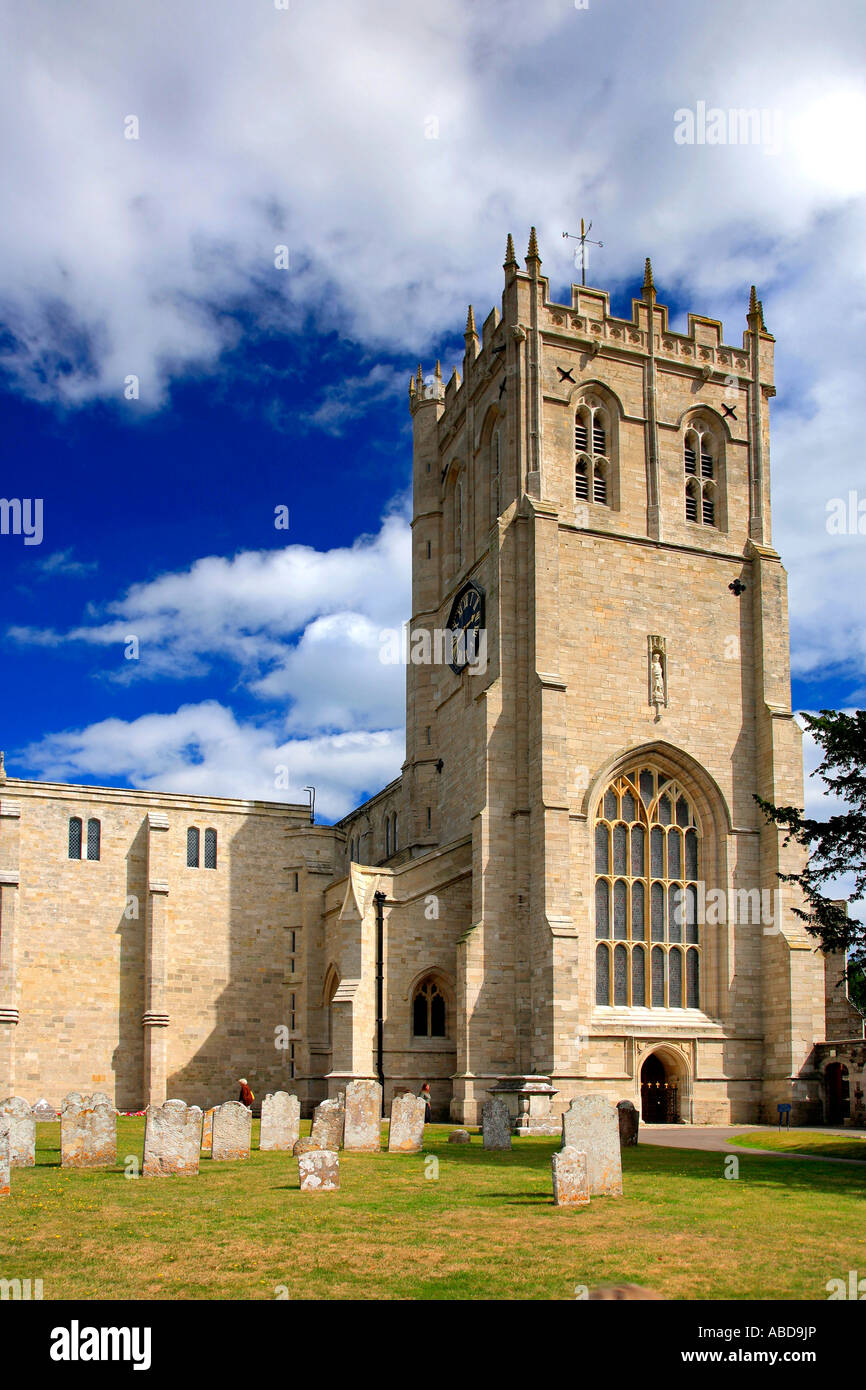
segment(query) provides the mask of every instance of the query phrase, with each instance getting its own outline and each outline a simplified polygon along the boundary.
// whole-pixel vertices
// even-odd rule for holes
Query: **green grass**
[[[732,1139],[730,1143],[747,1148],[756,1148],[823,1157],[854,1159],[866,1162],[866,1138],[854,1136],[850,1138],[816,1132],[783,1129],[776,1132],[765,1132],[742,1135]]]
[[[551,1202],[550,1161],[555,1139],[520,1139],[509,1153],[484,1153],[477,1133],[467,1147],[447,1144],[448,1126],[428,1126],[425,1155],[341,1155],[342,1190],[335,1194],[300,1194],[296,1161],[289,1155],[254,1152],[248,1162],[215,1164],[203,1155],[199,1176],[131,1180],[124,1177],[124,1156],[141,1154],[143,1120],[120,1120],[117,1169],[100,1171],[62,1170],[59,1165],[59,1124],[39,1124],[36,1168],[13,1170],[13,1195],[0,1205],[0,1278],[42,1278],[45,1299],[272,1299],[283,1285],[291,1298],[436,1299],[573,1299],[576,1286],[625,1281],[647,1285],[670,1299],[824,1299],[826,1280],[866,1267],[863,1207],[865,1176],[857,1168],[739,1154],[739,1180],[725,1180],[725,1154],[647,1146],[624,1150],[624,1198],[594,1198],[587,1209],[556,1209]],[[426,1177],[431,1157],[439,1159],[438,1180]]]

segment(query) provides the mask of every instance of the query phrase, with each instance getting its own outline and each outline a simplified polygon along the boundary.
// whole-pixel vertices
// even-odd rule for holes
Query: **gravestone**
[[[638,1145],[639,1113],[633,1103],[627,1100],[620,1100],[617,1105],[619,1125],[620,1141],[622,1147]]]
[[[46,1099],[42,1098],[32,1107],[32,1115],[37,1122],[44,1121],[56,1121],[60,1118],[60,1114]]]
[[[10,1150],[9,1122],[6,1116],[0,1116],[0,1197],[11,1195],[10,1172],[11,1167]]]
[[[449,1134],[448,1142],[455,1144],[468,1144],[471,1142],[469,1132],[465,1129],[456,1129]]]
[[[301,1192],[337,1191],[340,1186],[339,1163],[339,1154],[335,1151],[319,1149],[311,1149],[299,1155],[298,1160]]]
[[[292,1150],[293,1155],[296,1156],[319,1149],[319,1145],[309,1135],[299,1138],[295,1143]]]
[[[552,1156],[553,1201],[556,1206],[589,1206],[590,1196],[587,1175],[586,1154],[571,1146],[567,1146]]]
[[[117,1117],[114,1108],[101,1093],[83,1097],[77,1093],[70,1093],[61,1105],[61,1167],[83,1168],[113,1167],[116,1162]]]
[[[266,1150],[291,1151],[299,1137],[300,1119],[300,1102],[297,1096],[283,1091],[266,1094],[262,1104],[259,1149]]]
[[[212,1151],[213,1126],[213,1119],[216,1107],[211,1107],[204,1113],[201,1146],[204,1151]]]
[[[483,1148],[487,1150],[511,1149],[511,1118],[508,1108],[503,1101],[494,1098],[485,1102],[482,1107],[482,1126]]]
[[[213,1119],[212,1142],[212,1161],[247,1160],[250,1156],[252,1117],[250,1109],[238,1101],[229,1101],[215,1108]]]
[[[35,1165],[35,1144],[36,1124],[29,1103],[20,1097],[10,1097],[0,1105],[0,1115],[5,1115],[9,1122],[10,1167],[27,1167]]]
[[[422,1150],[426,1109],[426,1104],[423,1098],[407,1093],[393,1097],[390,1120],[388,1152],[418,1153]]]
[[[159,1106],[153,1105],[147,1106],[144,1145],[143,1176],[198,1174],[199,1164],[203,1117],[201,1109],[195,1106],[188,1107],[182,1100],[172,1099]]]
[[[380,1152],[381,1143],[382,1087],[378,1082],[371,1080],[361,1080],[348,1083],[345,1094],[344,1147],[347,1151],[362,1152]]]
[[[315,1108],[310,1137],[316,1141],[319,1148],[336,1152],[343,1144],[345,1110],[344,1103],[344,1094],[340,1092],[338,1096],[324,1101]]]
[[[562,1147],[572,1147],[586,1154],[588,1187],[591,1195],[623,1195],[618,1115],[615,1106],[602,1096],[582,1096],[574,1099],[562,1119]]]

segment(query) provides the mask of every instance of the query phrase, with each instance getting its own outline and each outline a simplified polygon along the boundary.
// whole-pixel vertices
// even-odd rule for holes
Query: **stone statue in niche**
[[[651,635],[648,639],[649,669],[649,701],[654,706],[656,723],[661,718],[660,710],[667,705],[666,655],[664,638]]]
[[[665,703],[664,675],[661,653],[657,650],[653,652],[652,663],[652,703],[657,706]]]

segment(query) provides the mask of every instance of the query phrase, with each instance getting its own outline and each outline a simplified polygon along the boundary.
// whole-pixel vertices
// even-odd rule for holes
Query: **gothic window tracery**
[[[588,395],[578,402],[575,415],[575,501],[591,501],[596,504],[610,506],[612,502],[611,463],[609,450],[610,426],[606,409],[594,396]]]
[[[700,1008],[701,947],[698,910],[701,864],[701,828],[690,797],[678,782],[646,765],[619,776],[608,786],[599,804],[594,833],[595,875],[596,1005],[620,1007]]]
[[[695,419],[687,426],[684,436],[685,520],[716,528],[718,520],[719,445],[708,423],[700,419]]]
[[[413,995],[412,1006],[413,1037],[446,1037],[446,1003],[445,998],[434,976],[430,975],[420,982]]]

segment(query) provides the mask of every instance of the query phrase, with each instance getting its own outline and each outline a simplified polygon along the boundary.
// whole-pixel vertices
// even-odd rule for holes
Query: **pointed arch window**
[[[99,861],[101,850],[101,825],[98,819],[92,818],[87,821],[86,856],[89,861]]]
[[[187,831],[187,852],[186,861],[187,867],[193,867],[198,868],[200,863],[200,833],[197,827],[189,827]]]
[[[458,569],[462,566],[463,560],[463,487],[462,480],[458,478],[455,486],[454,501],[454,544],[456,563]]]
[[[708,423],[698,418],[685,429],[683,451],[685,483],[685,516],[687,521],[714,528],[718,526],[718,499],[717,495],[720,448]]]
[[[83,827],[81,817],[71,817],[69,821],[68,830],[68,859],[80,860],[82,856],[82,833]]]
[[[611,461],[609,450],[610,426],[607,411],[600,401],[590,395],[580,399],[576,407],[574,431],[575,449],[575,501],[591,501],[597,505],[612,506]]]
[[[701,943],[698,916],[701,886],[701,828],[688,791],[656,769],[644,766],[621,775],[608,786],[599,804],[594,833],[596,969],[596,1004],[615,1007],[700,1008]]]
[[[216,869],[217,865],[217,833],[215,829],[206,829],[204,833],[204,869]]]
[[[412,1024],[414,1037],[446,1037],[446,1003],[445,998],[434,976],[427,976],[417,987],[414,993],[412,1003]]]

